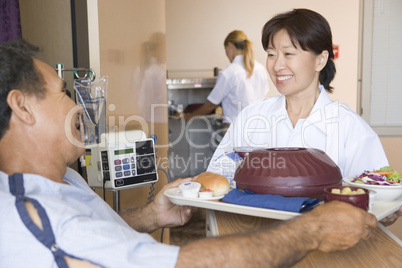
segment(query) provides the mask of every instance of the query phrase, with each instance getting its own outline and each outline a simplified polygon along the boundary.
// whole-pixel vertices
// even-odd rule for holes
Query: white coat
[[[309,116],[305,119],[300,119],[294,128],[288,116],[285,96],[276,96],[258,102],[245,108],[239,115],[235,123],[231,125],[228,131],[216,150],[210,163],[225,152],[231,151],[236,147],[257,147],[261,148],[296,147],[305,147],[321,149],[338,165],[344,177],[358,175],[364,171],[378,169],[389,164],[378,136],[362,118],[353,111],[348,105],[332,101],[324,88],[320,86],[320,94]],[[210,164],[208,171],[214,171]]]
[[[245,107],[265,97],[269,90],[267,72],[263,65],[255,61],[252,76],[248,79],[248,74],[244,66],[243,59],[243,55],[237,55],[231,64],[221,71],[217,79],[215,86],[207,98],[207,100],[216,105],[221,104],[224,117],[223,123],[233,123],[240,111]]]

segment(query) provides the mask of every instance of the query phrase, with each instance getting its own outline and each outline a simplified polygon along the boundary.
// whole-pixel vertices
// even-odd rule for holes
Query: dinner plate
[[[168,190],[164,193],[167,197],[172,198],[183,198],[188,199],[203,200],[207,201],[218,200],[222,199],[224,196],[225,195],[215,197],[201,198],[202,197],[195,198],[183,197],[181,190],[178,188],[173,188]]]

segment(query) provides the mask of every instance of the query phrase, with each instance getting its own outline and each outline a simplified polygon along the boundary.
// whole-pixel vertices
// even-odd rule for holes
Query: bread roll
[[[224,195],[228,193],[230,189],[230,186],[228,180],[223,176],[222,175],[210,172],[206,172],[199,174],[196,181],[200,183],[201,187],[200,191],[209,189],[214,192],[213,193],[214,198],[215,197]]]

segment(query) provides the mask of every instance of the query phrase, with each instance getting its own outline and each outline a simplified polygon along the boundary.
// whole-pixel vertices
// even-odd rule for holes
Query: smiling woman
[[[345,104],[332,101],[328,94],[332,92],[331,82],[335,75],[336,69],[333,61],[334,55],[332,48],[332,35],[330,27],[326,19],[315,11],[304,9],[296,9],[276,16],[264,25],[262,33],[262,44],[267,53],[267,70],[274,84],[282,95],[269,98],[244,108],[238,118],[231,126],[218,148],[215,152],[211,163],[226,151],[239,147],[258,147],[262,148],[293,147],[303,147],[320,149],[326,153],[339,167],[344,177],[358,174],[368,169],[379,168],[388,164],[387,160],[379,138],[363,119],[356,114],[350,107]],[[208,171],[219,173],[211,164]]]
[[[332,47],[332,35],[330,27],[326,19],[319,14],[315,12],[303,9],[298,9],[291,12],[282,14],[267,22],[263,27],[262,42],[262,46],[268,53],[267,64],[270,58],[269,53],[269,49],[276,48],[274,41],[274,37],[281,39],[278,32],[281,32],[285,39],[282,47],[278,47],[277,49],[283,48],[292,49],[292,48],[300,52],[308,52],[313,57],[317,57],[321,55],[325,57],[321,63],[320,69],[316,70],[319,74],[319,81],[330,94],[332,91],[331,82],[335,76],[336,70],[334,62],[334,55]],[[292,52],[287,55],[292,57]]]
[[[309,115],[314,104],[317,100],[319,95],[319,79],[320,72],[324,67],[328,60],[328,51],[322,51],[318,56],[309,51],[303,50],[300,46],[293,45],[291,38],[287,32],[282,29],[275,34],[274,42],[270,41],[267,51],[268,55],[267,60],[267,68],[273,82],[280,93],[287,97],[287,111],[294,127],[299,119],[307,117]],[[299,107],[300,100],[307,101],[302,107]],[[331,90],[329,84],[327,86],[329,93]],[[307,103],[309,106],[304,105]]]

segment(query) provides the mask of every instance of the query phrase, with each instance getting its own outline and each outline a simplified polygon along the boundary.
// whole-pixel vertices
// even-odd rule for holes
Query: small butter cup
[[[197,182],[188,182],[180,184],[179,189],[181,190],[183,197],[194,198],[198,198],[199,189],[201,188],[201,184]]]

